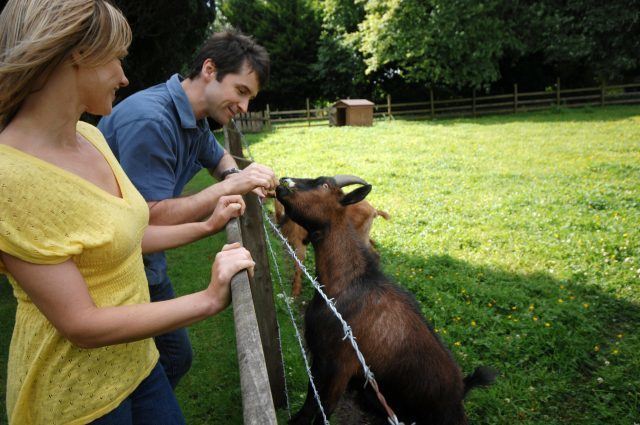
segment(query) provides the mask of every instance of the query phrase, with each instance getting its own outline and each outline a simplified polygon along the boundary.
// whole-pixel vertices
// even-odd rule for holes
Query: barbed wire
[[[277,262],[276,256],[270,241],[268,241],[267,246],[273,261],[278,280],[280,291],[283,296],[291,322],[293,326],[295,333],[302,355],[307,373],[310,379],[310,384],[314,393],[318,405],[323,417],[324,423],[329,424],[313,379],[308,360],[305,354],[304,344],[303,344],[301,335],[290,304],[289,298],[286,294]],[[268,240],[268,233],[263,220],[262,224],[265,234],[265,236]],[[264,209],[262,209],[263,218],[269,219]],[[289,413],[289,417],[291,417],[290,412]]]
[[[370,383],[378,399],[386,411],[388,416],[388,422],[392,425],[405,425],[398,421],[397,417],[386,401],[379,389],[375,376],[366,363],[364,357],[359,348],[352,330],[335,306],[335,302],[326,295],[322,289],[323,286],[319,284],[315,278],[311,276],[307,269],[298,258],[295,252],[286,239],[266,213],[263,203],[259,202],[263,216],[269,224],[274,234],[279,238],[291,257],[296,263],[324,301],[332,312],[339,320],[343,328],[344,336],[343,340],[348,339],[354,350],[357,358],[363,369],[363,373],[365,377],[365,387]],[[240,136],[241,143],[246,150],[250,160],[255,162],[243,133],[239,129],[234,119],[231,120],[237,134]],[[307,368],[308,373],[319,405],[326,423],[328,423],[322,409],[322,404],[315,389],[315,384],[309,368]],[[270,241],[265,232],[265,236],[268,244],[271,251]],[[305,359],[305,364],[307,364],[304,349],[302,349],[302,354]],[[283,289],[283,294],[286,300],[286,294]]]

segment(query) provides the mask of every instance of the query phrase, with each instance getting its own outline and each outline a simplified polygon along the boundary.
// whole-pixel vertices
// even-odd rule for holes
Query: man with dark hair
[[[149,205],[151,224],[176,224],[196,221],[211,215],[220,196],[231,194],[245,194],[251,191],[263,196],[278,184],[271,168],[255,163],[239,172],[234,158],[219,145],[210,130],[206,118],[210,117],[222,125],[227,124],[235,114],[247,111],[249,102],[268,81],[270,63],[268,53],[250,37],[233,31],[215,33],[207,40],[196,56],[189,75],[186,79],[175,73],[167,82],[136,93],[115,106],[112,113],[101,120],[98,126],[127,174]],[[161,362],[174,389],[190,367],[192,359],[192,348],[185,328],[155,338]],[[168,276],[165,256],[163,252],[143,256],[152,302],[174,298],[174,291]],[[191,196],[180,197],[186,183],[202,168],[206,168],[220,181]]]

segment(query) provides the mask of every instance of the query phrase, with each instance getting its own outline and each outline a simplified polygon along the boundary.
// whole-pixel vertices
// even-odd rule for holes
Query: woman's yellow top
[[[74,174],[6,145],[0,145],[0,250],[27,262],[38,264],[56,264],[72,259],[84,278],[91,296],[98,307],[145,303],[150,301],[141,253],[141,240],[148,221],[148,206],[122,170],[99,130],[89,124],[78,122],[77,131],[103,154],[113,171],[121,190],[122,198],[116,197]],[[10,424],[84,424],[100,417],[117,407],[151,371],[157,362],[158,354],[152,339],[94,349],[82,349],[75,346],[62,336],[36,307],[10,274],[9,279],[18,303],[13,334],[9,351],[6,405]],[[1,261],[0,272],[7,273]]]

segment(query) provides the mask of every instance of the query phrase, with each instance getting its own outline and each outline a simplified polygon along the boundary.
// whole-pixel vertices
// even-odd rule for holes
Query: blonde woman
[[[215,257],[210,285],[202,291],[164,302],[150,303],[141,255],[185,244],[221,229],[229,219],[242,213],[245,207],[240,196],[222,197],[208,221],[171,226],[148,226],[148,206],[120,168],[98,129],[78,120],[84,111],[101,116],[110,113],[116,90],[128,84],[119,60],[125,55],[131,39],[130,28],[121,13],[105,0],[9,0],[0,17],[0,271],[8,275],[18,302],[15,326],[10,348],[7,385],[7,408],[10,424],[137,424],[177,424],[185,422],[162,368],[157,365],[158,354],[151,337],[212,316],[229,305],[229,281],[236,272],[254,265],[249,253],[238,246],[227,246]]]

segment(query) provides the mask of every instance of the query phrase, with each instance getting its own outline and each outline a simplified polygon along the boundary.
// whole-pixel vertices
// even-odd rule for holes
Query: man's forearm
[[[226,151],[222,157],[215,168],[210,172],[215,179],[220,179],[222,172],[228,169],[233,168],[238,168],[237,164],[233,157]]]
[[[149,223],[153,225],[172,225],[199,221],[209,216],[213,211],[220,197],[228,194],[227,185],[221,182],[210,186],[193,195],[177,198],[173,198],[155,202],[148,202],[150,213]]]

